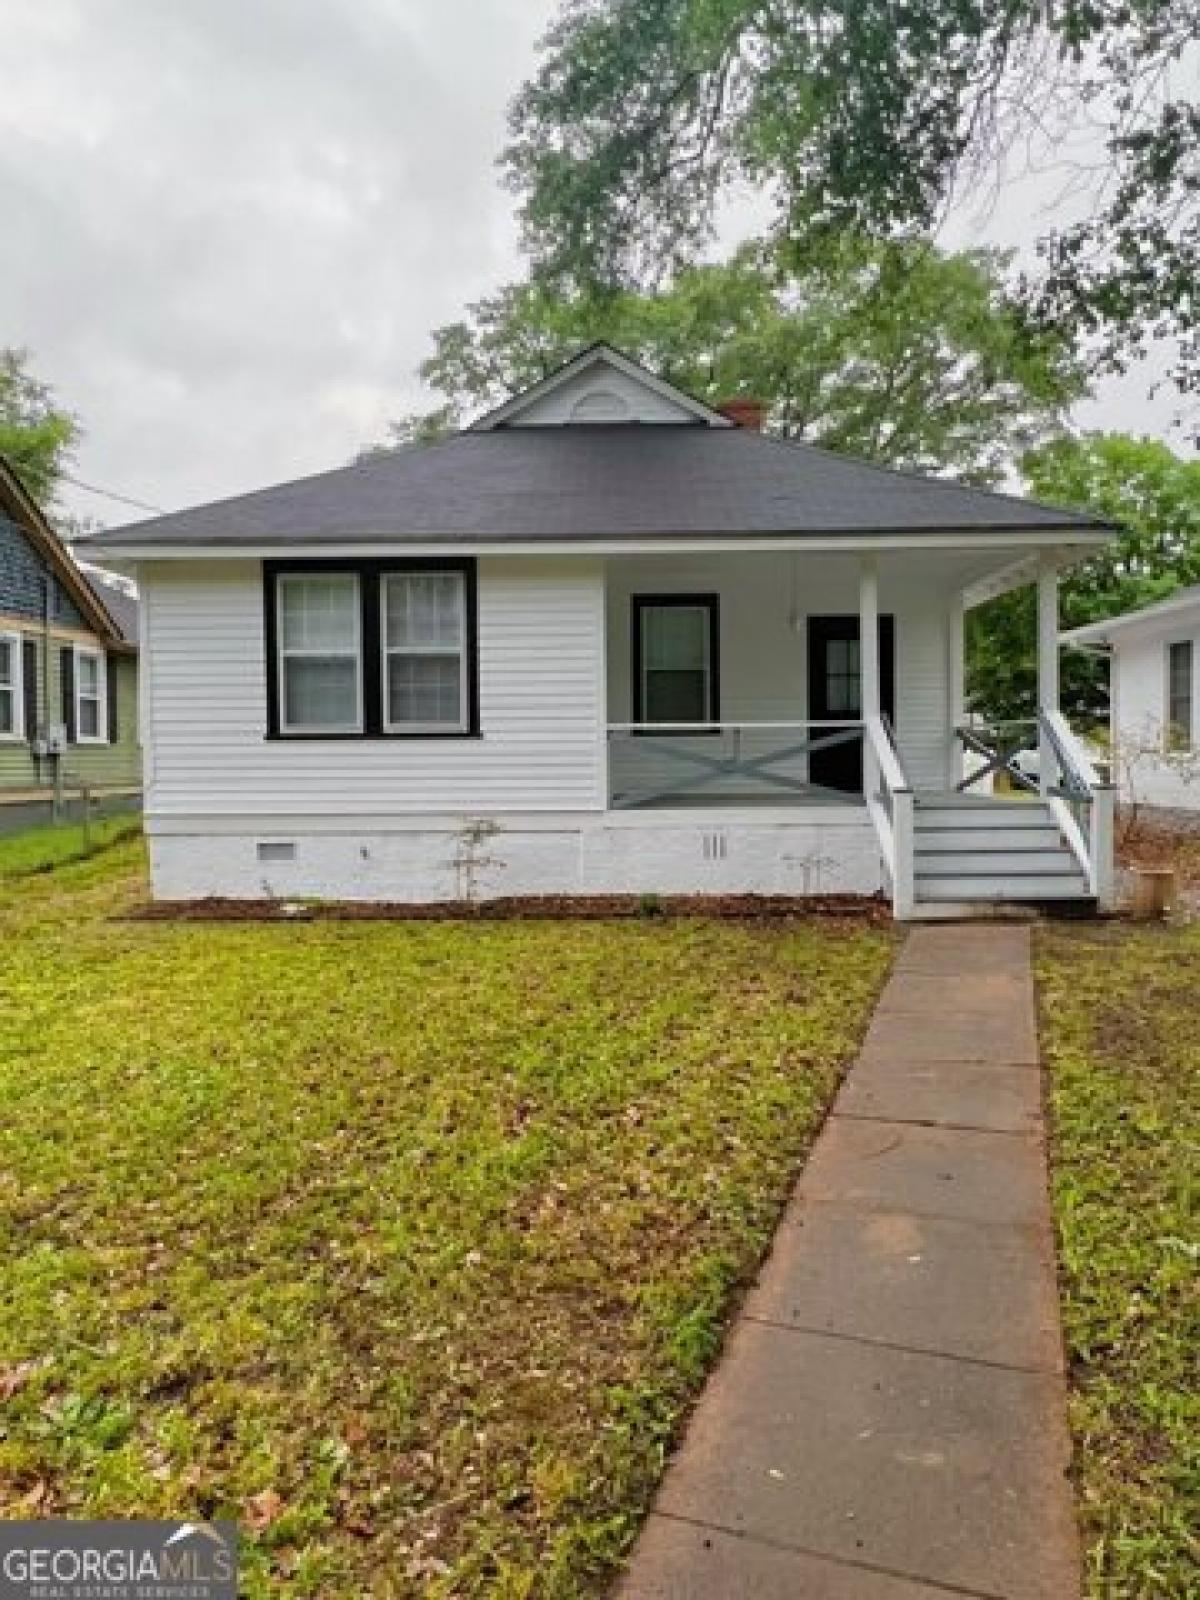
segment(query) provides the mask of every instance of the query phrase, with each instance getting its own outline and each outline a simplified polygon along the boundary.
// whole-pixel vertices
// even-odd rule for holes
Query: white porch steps
[[[1040,800],[958,795],[918,795],[915,800],[913,830],[914,860],[914,897],[916,914],[936,915],[988,906],[1037,905],[1048,902],[1092,902],[1086,875],[1060,830],[1050,807]]]

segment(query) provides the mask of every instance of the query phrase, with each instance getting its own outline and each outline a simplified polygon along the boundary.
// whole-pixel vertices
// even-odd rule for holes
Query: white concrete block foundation
[[[722,809],[587,814],[385,820],[270,818],[148,818],[152,887],[156,900],[235,899],[310,899],[421,903],[541,895],[756,893],[765,895],[872,894],[883,888],[882,866],[873,829],[863,806],[815,808],[812,812]]]

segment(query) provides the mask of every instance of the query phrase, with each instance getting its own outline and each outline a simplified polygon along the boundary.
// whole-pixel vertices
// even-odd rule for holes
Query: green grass
[[[635,1531],[680,1418],[715,1354],[733,1295],[753,1268],[889,966],[892,933],[862,922],[740,923],[656,918],[622,923],[176,924],[108,920],[142,893],[139,848],[126,844],[85,862],[0,888],[0,1397],[0,1497],[5,1515],[236,1517],[245,1530],[246,1595],[564,1597],[595,1594]]]
[[[1200,1320],[1200,928],[1109,928],[1044,930],[1039,945],[1044,1044],[1051,1073],[1054,1134],[1053,1194],[1060,1233],[1064,1313],[1072,1382],[1071,1410],[1088,1558],[1088,1594],[1095,1597],[1194,1597],[1200,1590],[1200,1406],[1197,1384]]]
[[[93,821],[86,833],[81,823],[72,823],[34,828],[7,835],[0,834],[0,883],[9,878],[26,876],[45,871],[85,858],[140,832],[142,819],[136,814],[120,814]]]

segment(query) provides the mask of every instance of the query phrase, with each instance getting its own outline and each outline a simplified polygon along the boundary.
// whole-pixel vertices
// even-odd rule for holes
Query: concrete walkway
[[[943,925],[911,931],[860,1054],[811,1157],[755,1290],[750,1294],[663,1485],[618,1594],[626,1600],[942,1600],[948,1595],[1010,1600],[1077,1600],[1080,1588],[1053,1247],[1048,1205],[1028,927]]]

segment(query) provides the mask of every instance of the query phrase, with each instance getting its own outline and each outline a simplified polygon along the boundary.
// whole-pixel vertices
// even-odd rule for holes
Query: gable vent
[[[576,402],[571,411],[571,421],[586,423],[604,423],[624,421],[629,417],[629,406],[627,401],[613,390],[600,388],[586,393]]]

